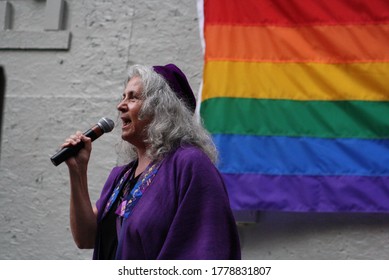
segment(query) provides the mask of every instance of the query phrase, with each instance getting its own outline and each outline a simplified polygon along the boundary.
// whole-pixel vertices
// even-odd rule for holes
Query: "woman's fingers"
[[[83,148],[78,151],[75,155],[67,159],[66,162],[69,168],[84,168],[88,163],[91,151],[91,139],[82,134],[82,132],[78,131],[74,134],[69,136],[62,145],[62,148],[74,146],[82,142],[84,143]]]
[[[85,145],[84,147],[89,151],[91,150],[91,138],[84,136],[86,135],[81,134],[80,137],[80,141],[83,141]]]
[[[80,142],[82,141],[83,136],[85,137],[81,132],[77,131],[76,134],[70,135],[64,142],[61,146],[61,148],[69,146],[76,145]]]

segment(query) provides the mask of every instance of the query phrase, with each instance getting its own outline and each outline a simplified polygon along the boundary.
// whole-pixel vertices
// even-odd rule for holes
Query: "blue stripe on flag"
[[[267,137],[259,136],[227,135],[219,134],[213,136],[216,145],[219,150],[220,156],[219,168],[222,173],[236,174],[243,173],[278,175],[320,175],[324,176],[331,175],[379,176],[389,176],[389,139],[383,139],[370,140],[364,139],[330,139],[299,137]]]

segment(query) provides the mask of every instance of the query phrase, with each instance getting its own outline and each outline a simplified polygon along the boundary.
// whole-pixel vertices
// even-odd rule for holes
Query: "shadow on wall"
[[[238,228],[243,246],[246,259],[370,259],[387,259],[389,254],[389,245],[386,241],[389,236],[389,213],[328,213],[272,212],[259,212],[256,222],[240,224]]]
[[[276,212],[260,212],[257,217],[257,221],[252,223],[244,223],[239,225],[239,230],[241,234],[249,239],[258,238],[259,235],[263,240],[257,242],[259,246],[262,242],[276,244],[288,241],[305,240],[317,237],[321,239],[334,238],[341,236],[356,235],[379,235],[387,237],[389,234],[389,213],[332,213]]]
[[[326,213],[296,212],[264,212],[258,224],[265,223],[272,223],[273,227],[272,227],[275,232],[279,231],[283,232],[283,231],[292,229],[295,233],[300,235],[306,232],[318,231],[322,232],[350,228],[366,228],[370,229],[377,228],[389,228],[389,213],[353,213],[343,212]]]
[[[259,231],[266,235],[267,237],[272,239],[285,238],[285,235],[302,237],[312,235],[312,233],[319,233],[323,234],[327,232],[348,231],[356,229],[369,231],[389,229],[389,213],[317,213],[271,212],[260,212],[256,223],[251,223],[241,224],[241,229],[245,228],[249,231]]]
[[[0,64],[0,160],[1,158],[1,145],[3,121],[3,113],[4,105],[5,93],[6,81],[5,72],[2,66]]]

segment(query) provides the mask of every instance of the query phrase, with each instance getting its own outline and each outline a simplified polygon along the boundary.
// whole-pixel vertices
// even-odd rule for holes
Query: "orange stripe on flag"
[[[316,26],[295,27],[265,26],[240,26],[218,25],[207,25],[205,29],[206,47],[205,60],[251,61],[256,62],[262,61],[275,62],[305,62],[338,63],[385,61],[389,61],[389,25],[360,25]]]

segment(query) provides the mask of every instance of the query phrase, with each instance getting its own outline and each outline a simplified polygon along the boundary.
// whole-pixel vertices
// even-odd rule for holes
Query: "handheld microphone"
[[[101,118],[98,123],[84,133],[85,136],[89,137],[93,141],[101,136],[102,134],[110,132],[114,127],[114,123],[111,119],[107,118]],[[57,166],[69,158],[76,155],[84,146],[84,142],[80,142],[77,144],[78,145],[65,147],[63,148],[50,158],[52,162],[55,166]]]

